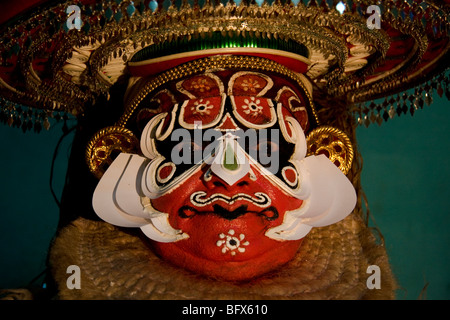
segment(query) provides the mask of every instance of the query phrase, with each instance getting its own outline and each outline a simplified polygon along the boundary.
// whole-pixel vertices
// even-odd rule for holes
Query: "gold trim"
[[[319,119],[311,96],[302,79],[300,76],[286,67],[271,60],[263,58],[248,56],[240,56],[227,55],[223,56],[214,56],[196,60],[175,67],[160,74],[146,84],[134,98],[125,107],[124,113],[116,124],[119,127],[125,127],[130,118],[144,98],[158,87],[167,83],[184,77],[209,71],[234,68],[239,69],[255,70],[259,71],[274,72],[288,77],[295,81],[304,91],[306,95],[316,123],[320,125]]]
[[[102,129],[95,134],[90,140],[86,148],[85,159],[90,171],[98,178],[100,178],[106,170],[106,166],[111,164],[114,160],[111,156],[113,151],[116,150],[123,152],[136,153],[139,146],[139,141],[135,136],[131,130],[124,128],[115,126],[111,126]]]
[[[347,135],[342,131],[336,128],[329,126],[322,126],[311,131],[307,137],[308,152],[307,155],[316,155],[325,154],[345,175],[349,172],[351,168],[354,156],[353,146]]]

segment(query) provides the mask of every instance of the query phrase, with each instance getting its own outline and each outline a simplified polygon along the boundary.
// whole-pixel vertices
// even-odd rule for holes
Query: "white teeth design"
[[[166,243],[170,242],[174,242],[185,239],[189,238],[188,234],[184,233],[180,230],[177,230],[170,226],[167,213],[163,216],[160,216],[156,218],[151,219],[151,223],[141,227],[141,229],[146,236],[153,240]]]
[[[302,223],[302,220],[295,215],[296,211],[286,212],[286,213],[282,224],[276,227],[271,228],[266,231],[265,235],[270,238],[276,240],[280,241],[291,240],[296,240],[300,239],[304,237],[309,233],[312,228],[310,225]],[[301,209],[297,210],[300,211]]]
[[[228,234],[223,233],[219,234],[219,239],[221,239],[216,242],[217,247],[222,247],[221,252],[225,254],[229,251],[232,256],[236,255],[236,250],[241,253],[245,252],[245,248],[243,248],[243,246],[247,246],[249,245],[249,241],[242,242],[245,238],[245,234],[240,234],[239,237],[233,236],[235,235],[235,231],[233,229],[229,229]]]

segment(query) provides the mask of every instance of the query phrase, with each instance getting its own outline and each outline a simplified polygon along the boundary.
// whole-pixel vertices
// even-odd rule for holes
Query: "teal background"
[[[1,152],[0,161],[0,282],[0,288],[14,288],[27,286],[31,280],[40,274],[46,268],[46,258],[49,244],[56,230],[59,217],[59,209],[51,194],[50,187],[50,178],[51,164],[55,148],[62,134],[62,123],[54,125],[48,132],[44,130],[40,133],[28,132],[24,134],[21,129],[11,128],[6,125],[0,125],[0,148]],[[53,183],[53,187],[59,199],[64,183],[71,141],[75,135],[71,134],[61,144],[55,164]],[[42,282],[42,277],[38,280]]]
[[[397,293],[398,299],[450,299],[450,227],[450,169],[449,165],[450,147],[449,131],[450,109],[450,101],[435,94],[433,104],[417,111],[412,118],[409,113],[388,121],[380,126],[376,125],[358,128],[357,135],[360,151],[364,161],[361,181],[369,203],[370,212],[373,219],[372,225],[376,225],[383,235],[394,273],[401,288]]]
[[[379,127],[376,123],[368,128],[362,127],[357,130],[359,148],[364,160],[362,182],[369,204],[372,220],[371,224],[377,226],[383,234],[394,273],[401,288],[397,293],[397,299],[450,299],[450,232],[449,185],[450,181],[448,124],[450,117],[449,101],[434,94],[434,104],[417,111],[413,118],[408,114],[390,120]],[[25,286],[44,269],[48,247],[56,229],[58,220],[58,208],[52,197],[49,186],[50,168],[54,150],[62,132],[62,123],[39,134],[29,133],[23,134],[21,130],[2,125],[0,129],[0,280],[0,288],[15,288]],[[60,148],[55,166],[54,187],[59,198],[63,186],[72,137],[72,133],[64,141]],[[43,282],[41,277],[37,283]]]

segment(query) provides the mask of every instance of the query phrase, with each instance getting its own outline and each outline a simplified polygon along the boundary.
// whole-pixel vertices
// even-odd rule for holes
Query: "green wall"
[[[362,177],[362,185],[367,196],[372,217],[385,238],[385,243],[394,272],[401,287],[397,295],[399,299],[418,299],[422,289],[427,287],[422,296],[431,299],[450,299],[450,234],[448,230],[450,226],[450,169],[449,165],[450,147],[449,131],[450,111],[450,103],[445,97],[441,98],[434,93],[434,104],[416,112],[412,118],[409,113],[393,119],[379,126],[375,124],[368,128],[362,127],[357,130],[359,145],[364,161]]]
[[[433,106],[417,111],[412,119],[409,114],[389,121],[380,127],[376,124],[366,128],[358,128],[359,147],[364,159],[362,183],[368,199],[372,217],[383,234],[393,270],[402,289],[398,291],[398,299],[418,299],[424,286],[427,290],[420,296],[429,299],[450,299],[450,249],[450,234],[447,230],[450,226],[449,192],[450,172],[448,162],[450,144],[447,130],[450,117],[450,103],[444,98],[440,100],[435,94]],[[50,167],[54,149],[62,133],[62,125],[58,124],[47,132],[23,134],[21,130],[0,125],[0,182],[0,289],[25,286],[44,269],[48,245],[56,229],[58,218],[58,208],[51,194],[49,186]],[[59,198],[63,186],[72,134],[64,140],[59,151],[55,167],[54,187]]]
[[[49,244],[56,230],[59,212],[50,190],[50,178],[51,164],[54,151],[62,132],[62,124],[57,124],[48,131],[44,131],[39,134],[28,132],[24,134],[21,129],[11,128],[5,125],[0,125],[0,148],[1,152],[0,163],[0,260],[0,288],[6,288],[26,286],[32,279],[45,269],[46,256]],[[55,164],[53,187],[59,199],[64,182],[71,141],[74,135],[70,135],[61,145]]]

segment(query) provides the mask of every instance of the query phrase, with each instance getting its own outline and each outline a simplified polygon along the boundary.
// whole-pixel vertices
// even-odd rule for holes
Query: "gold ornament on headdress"
[[[87,163],[90,170],[97,178],[100,178],[118,154],[122,152],[127,153],[137,153],[139,149],[139,141],[131,131],[125,128],[114,126],[108,127],[101,130],[91,139],[86,150],[86,154],[85,154]]]
[[[346,175],[350,170],[352,165],[354,154],[352,143],[346,134],[342,131],[336,128],[329,126],[322,126],[315,129],[308,134],[307,139],[308,151],[307,155],[318,155],[322,154],[326,156]]]

